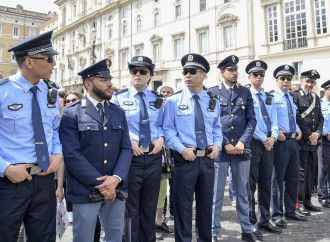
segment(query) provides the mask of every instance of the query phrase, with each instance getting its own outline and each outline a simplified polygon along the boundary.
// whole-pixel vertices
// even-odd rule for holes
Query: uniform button
[[[107,164],[107,160],[104,160],[104,164]]]
[[[311,114],[314,115],[314,113]]]
[[[104,147],[107,147],[109,145],[106,143],[104,143]]]
[[[13,117],[16,118],[16,116]]]
[[[231,126],[231,129],[234,129],[234,126]]]
[[[231,139],[231,142],[234,142],[234,139]]]
[[[90,128],[88,125],[87,129],[89,130]]]
[[[312,120],[315,121],[315,119]]]
[[[234,114],[231,114],[231,117],[234,117]]]
[[[104,130],[107,130],[107,127],[104,127]]]
[[[118,127],[121,128],[121,126]]]
[[[235,104],[231,103],[232,106]]]

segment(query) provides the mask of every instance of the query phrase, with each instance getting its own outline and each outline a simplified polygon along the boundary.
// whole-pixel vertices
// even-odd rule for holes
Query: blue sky
[[[58,7],[55,3],[54,5],[55,0],[0,0],[0,4],[1,6],[14,7],[18,4],[22,5],[25,10],[35,11],[37,12],[48,13],[49,11],[53,12],[56,11],[57,13],[59,12]]]

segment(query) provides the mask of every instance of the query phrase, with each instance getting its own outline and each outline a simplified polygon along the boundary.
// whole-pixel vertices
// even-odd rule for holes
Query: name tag
[[[134,104],[133,103],[132,101],[124,101],[123,104],[126,105],[130,106]]]
[[[13,105],[9,105],[8,108],[9,110],[16,111],[22,108],[24,106],[21,104],[11,104]]]
[[[155,102],[149,102],[150,107],[151,106],[155,106]]]
[[[276,101],[277,104],[281,104],[283,102],[281,101]]]
[[[188,107],[188,105],[181,105],[180,104],[179,109],[187,109]]]

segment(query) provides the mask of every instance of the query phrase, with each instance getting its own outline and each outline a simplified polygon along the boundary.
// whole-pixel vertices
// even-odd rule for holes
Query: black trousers
[[[317,151],[299,150],[300,155],[299,172],[298,194],[298,203],[302,203],[301,204],[305,203],[309,204],[311,200],[312,192],[312,188],[314,181],[314,176],[316,167],[317,159]]]
[[[162,169],[162,151],[154,155],[148,155],[148,153],[138,156],[133,156],[128,175],[128,199],[126,200],[127,214],[130,221],[126,221],[131,224],[131,242],[148,242],[156,240],[155,233],[155,220],[156,212]]]
[[[260,141],[252,138],[250,146],[251,146],[252,156],[250,166],[249,187],[250,189],[249,194],[250,212],[249,210],[250,221],[253,225],[257,223],[257,219],[255,211],[255,200],[254,195],[256,190],[256,186],[258,183],[258,197],[259,213],[258,211],[259,219],[259,224],[263,225],[268,223],[271,217],[270,213],[271,191],[271,184],[273,167],[274,159],[274,150],[267,151],[264,146],[264,144]]]
[[[20,183],[13,184],[8,178],[0,178],[0,242],[16,242],[22,222],[24,222],[25,230],[28,242],[50,242],[56,240],[56,202],[54,177],[53,173],[45,176],[33,175],[31,181],[26,180]]]
[[[187,161],[178,153],[176,151],[174,156],[175,162],[175,172],[173,184],[174,192],[174,213],[175,235],[175,241],[180,242],[192,242],[192,212],[193,196],[195,192],[196,208],[196,224],[197,241],[211,241],[212,217],[213,185],[214,187],[214,161],[206,157],[199,157],[192,161]]]
[[[330,198],[328,192],[328,187],[327,185],[329,181],[328,179],[330,160],[330,142],[323,135],[322,139],[322,143],[319,148],[318,151],[318,179],[319,183],[318,190],[318,195],[319,199],[328,199]]]

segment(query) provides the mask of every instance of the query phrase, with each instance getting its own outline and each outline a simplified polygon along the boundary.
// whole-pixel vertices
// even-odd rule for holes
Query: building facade
[[[276,67],[282,64],[289,64],[294,66],[297,71],[294,81],[295,85],[299,84],[299,74],[304,70],[317,69],[321,76],[319,85],[330,78],[327,66],[330,61],[330,37],[328,28],[330,16],[330,1],[324,0],[143,0],[56,0],[60,10],[58,18],[58,30],[54,35],[54,46],[61,53],[57,58],[57,64],[54,79],[64,90],[81,89],[82,82],[77,73],[94,62],[109,57],[112,61],[111,71],[115,85],[121,88],[130,87],[130,76],[127,64],[131,57],[137,55],[145,55],[151,58],[156,65],[154,75],[150,84],[153,90],[164,83],[169,83],[180,89],[184,86],[180,60],[182,56],[190,52],[202,54],[210,63],[211,69],[205,82],[206,87],[217,85],[221,82],[219,70],[215,66],[227,56],[234,54],[240,58],[239,67],[239,82],[245,85],[248,81],[244,67],[252,60],[261,59],[267,62],[269,67],[266,73],[265,90],[272,90],[276,85],[272,73]]]
[[[51,13],[47,14],[24,10],[20,4],[16,8],[12,8],[4,6],[0,6],[0,74],[4,77],[15,74],[18,68],[13,52],[8,52],[8,49],[13,45],[25,38],[38,34],[37,28],[42,24],[50,19],[55,15]]]

